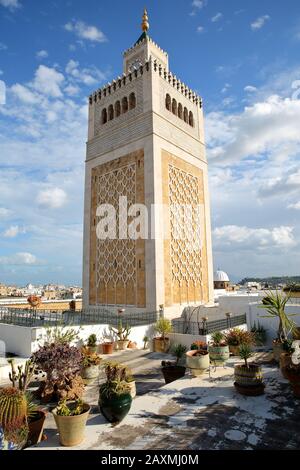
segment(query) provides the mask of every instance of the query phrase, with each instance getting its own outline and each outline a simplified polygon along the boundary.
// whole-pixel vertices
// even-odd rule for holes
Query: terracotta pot
[[[94,346],[88,346],[87,348],[90,354],[91,353],[97,353],[98,349],[98,345]]]
[[[128,346],[129,342],[129,340],[118,340],[117,343],[117,349],[120,350],[126,350]]]
[[[137,343],[135,342],[129,341],[128,348],[131,349],[137,349]]]
[[[284,352],[282,343],[281,342],[273,341],[273,358],[278,364],[280,360],[280,356],[282,352]]]
[[[154,352],[163,353],[167,353],[170,347],[170,339],[168,338],[154,338],[153,341],[153,348]]]
[[[103,343],[102,346],[102,353],[106,355],[111,354],[113,354],[113,349],[114,343],[110,342],[111,343]]]
[[[262,384],[262,370],[261,366],[252,363],[247,367],[244,365],[236,365],[234,368],[234,376],[236,384],[245,387],[250,386],[256,386]]]
[[[299,366],[297,367],[286,367],[285,370],[285,375],[286,377],[289,381],[293,390],[294,395],[296,398],[300,398],[300,368]]]
[[[204,374],[207,369],[208,371],[210,364],[210,357],[208,352],[205,352],[207,353],[200,355],[196,354],[200,352],[196,350],[191,350],[193,351],[188,351],[186,354],[186,364],[187,368],[190,368],[191,370],[192,375],[196,377]]]
[[[86,384],[88,384],[90,383],[99,377],[99,365],[91,365],[91,366],[83,368],[81,372],[81,376]]]
[[[39,410],[35,412],[33,417],[31,417],[28,421],[29,432],[26,446],[30,446],[38,444],[42,439],[43,437],[43,433],[44,425],[46,417],[46,413],[41,410]]]
[[[173,366],[168,366],[162,367],[162,372],[164,376],[165,382],[167,384],[171,383],[185,376],[186,368],[186,367],[176,365]]]
[[[229,345],[229,349],[230,353],[234,356],[239,356],[239,350],[240,346],[238,344],[237,346]]]
[[[283,352],[280,356],[280,362],[279,360],[280,365],[280,369],[282,374],[284,378],[288,379],[287,373],[286,372],[286,368],[292,365],[291,359],[291,355],[289,353]]]
[[[90,410],[90,406],[85,403],[84,408],[85,412],[80,415],[76,416],[59,416],[56,412],[56,408],[52,411],[59,433],[60,440],[60,444],[63,446],[72,447],[80,444],[84,440],[84,436],[86,424]]]
[[[227,346],[209,346],[209,353],[211,362],[216,365],[223,365],[229,358],[230,357],[229,346],[225,345]]]
[[[136,382],[134,381],[130,382],[127,382],[127,383],[130,387],[130,394],[132,398],[132,399],[136,397]]]

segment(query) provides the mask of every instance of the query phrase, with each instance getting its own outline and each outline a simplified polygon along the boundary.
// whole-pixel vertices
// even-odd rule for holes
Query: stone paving
[[[130,354],[122,355],[122,360],[132,366],[134,373],[140,375],[141,381],[148,375],[148,385],[142,385],[139,391],[140,395],[134,399],[130,412],[123,422],[117,426],[112,426],[99,414],[97,406],[98,396],[98,384],[89,387],[86,398],[89,403],[93,405],[90,417],[87,424],[85,441],[74,449],[109,450],[133,450],[142,449],[169,450],[268,449],[300,449],[300,401],[294,398],[288,382],[282,377],[277,365],[270,363],[268,355],[257,355],[256,359],[263,363],[264,380],[266,385],[265,394],[260,397],[245,397],[238,394],[233,387],[233,367],[236,360],[231,359],[225,368],[221,367],[211,371],[211,378],[207,374],[200,378],[194,378],[188,375],[182,379],[164,386],[159,367],[161,356],[150,353],[140,356],[136,353],[136,358]],[[61,450],[52,416],[49,414],[46,424],[47,440],[35,448],[27,449]]]

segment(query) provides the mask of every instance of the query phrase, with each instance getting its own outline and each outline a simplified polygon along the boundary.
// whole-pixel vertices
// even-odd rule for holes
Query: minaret
[[[85,196],[83,282],[85,307],[108,306],[115,310],[117,306],[124,306],[127,311],[154,311],[163,303],[166,313],[175,316],[181,313],[186,305],[206,304],[213,300],[213,279],[209,196],[203,124],[202,99],[186,85],[169,71],[168,55],[149,36],[149,21],[146,9],[142,19],[142,34],[130,49],[125,51],[123,59],[123,74],[92,94],[89,99],[89,126],[86,165]],[[176,237],[176,225],[178,217],[173,208],[178,206],[202,207],[200,218],[191,220],[190,227],[200,227],[202,245],[198,249],[190,250],[189,241]],[[116,226],[120,228],[117,239],[99,239],[97,230],[102,219],[98,208],[104,204],[109,204],[116,208]],[[136,216],[143,212],[143,206],[152,216],[149,224],[148,237],[133,239],[128,236],[128,226]],[[120,198],[127,198],[127,209],[137,204],[140,209],[124,218],[119,211]],[[168,210],[156,210],[163,207]]]

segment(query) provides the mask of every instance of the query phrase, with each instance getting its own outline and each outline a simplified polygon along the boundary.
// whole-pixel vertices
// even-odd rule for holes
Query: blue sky
[[[214,257],[215,266],[226,270],[234,280],[249,275],[267,275],[300,274],[300,256],[300,173],[299,166],[300,144],[300,6],[298,0],[275,1],[267,0],[177,0],[147,1],[150,20],[150,35],[169,54],[171,70],[204,98],[210,179]],[[78,0],[0,0],[0,79],[6,86],[6,102],[0,105],[0,282],[21,283],[30,282],[81,283],[83,192],[85,145],[87,126],[87,97],[90,92],[119,75],[122,67],[122,52],[133,44],[140,34],[141,13],[146,2],[137,0],[126,1]]]

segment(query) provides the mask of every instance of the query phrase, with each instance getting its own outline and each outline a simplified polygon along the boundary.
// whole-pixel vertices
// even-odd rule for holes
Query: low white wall
[[[43,340],[46,335],[46,328],[34,328],[11,325],[4,324],[0,324],[0,340],[7,351],[16,355],[27,358],[43,344]],[[80,340],[79,340],[78,344],[82,343],[83,344],[91,334],[96,334],[98,342],[101,343],[107,340],[115,340],[109,329],[109,324],[105,325],[85,325],[80,327],[72,326],[67,326],[66,328],[78,331]],[[133,327],[130,334],[130,340],[137,343],[138,347],[142,348],[144,344],[143,341],[144,336],[148,336],[150,340],[154,335],[154,325],[141,326]]]

